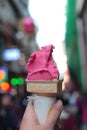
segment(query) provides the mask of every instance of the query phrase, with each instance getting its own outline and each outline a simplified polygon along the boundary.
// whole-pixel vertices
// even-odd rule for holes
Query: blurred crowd
[[[71,89],[70,91],[65,91],[64,93],[60,94],[57,96],[57,100],[60,99],[63,101],[64,107],[64,108],[61,114],[59,124],[60,124],[60,128],[57,129],[60,130],[58,129],[63,130],[87,130],[87,92],[80,93],[80,91]],[[19,130],[20,125],[25,109],[27,104],[27,100],[26,95],[23,95],[19,97],[16,95],[12,95],[9,93],[1,93],[0,96],[0,130]]]
[[[64,108],[62,114],[61,113],[60,124],[60,130],[87,130],[87,92],[81,93],[79,91],[75,90],[75,91],[66,92],[62,95],[64,96],[60,96],[57,98],[62,100],[64,104]]]
[[[19,98],[19,99],[15,96],[10,95],[12,94],[6,93],[2,93],[4,94],[0,94],[0,130],[18,130],[20,125],[21,120],[24,112],[25,108],[27,102],[23,101],[25,100],[24,97]]]

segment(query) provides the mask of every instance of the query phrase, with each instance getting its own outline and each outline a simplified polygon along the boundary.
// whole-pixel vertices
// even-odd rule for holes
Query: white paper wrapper
[[[35,111],[37,115],[39,122],[42,124],[45,122],[47,118],[50,113],[50,111],[56,100],[56,98],[54,97],[50,98],[52,97],[37,96],[36,94],[36,96],[32,96],[32,99],[29,100],[33,100]]]

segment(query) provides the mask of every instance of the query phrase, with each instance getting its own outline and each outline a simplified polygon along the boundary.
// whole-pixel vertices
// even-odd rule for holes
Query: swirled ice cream
[[[33,102],[35,111],[37,115],[39,121],[42,125],[44,123],[48,116],[49,111],[52,109],[54,102],[55,104],[56,99],[56,95],[59,91],[59,84],[58,86],[59,78],[59,72],[55,63],[53,59],[53,58],[52,54],[54,47],[53,45],[49,45],[41,48],[42,49],[37,52],[34,52],[30,57],[26,66],[26,69],[28,73],[26,81],[27,85],[27,92],[32,92],[33,97],[32,97],[29,99],[33,98]]]

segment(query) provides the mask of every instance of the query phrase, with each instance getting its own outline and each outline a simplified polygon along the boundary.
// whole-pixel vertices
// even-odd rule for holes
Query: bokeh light
[[[10,89],[10,84],[7,82],[2,82],[1,85],[1,89],[4,91],[9,91]]]
[[[13,86],[16,86],[18,84],[18,80],[16,78],[12,78],[10,82]]]
[[[14,86],[20,85],[24,84],[24,79],[20,77],[16,78],[12,78],[10,81],[10,83]]]
[[[0,80],[3,80],[4,79],[6,75],[4,71],[5,70],[0,70]]]

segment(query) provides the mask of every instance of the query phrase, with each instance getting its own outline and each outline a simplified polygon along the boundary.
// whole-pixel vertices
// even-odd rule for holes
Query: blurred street
[[[26,107],[28,102],[26,97],[32,94],[26,91],[26,82],[25,82],[27,75],[26,64],[30,56],[34,51],[39,51],[40,47],[36,39],[37,33],[38,35],[39,26],[37,26],[29,11],[29,0],[0,0],[0,130],[19,130],[21,121]],[[62,92],[56,95],[57,100],[60,99],[63,101],[64,107],[63,111],[60,117],[59,126],[55,130],[87,130],[87,75],[87,38],[87,0],[65,0],[67,1],[65,9],[66,24],[65,29],[66,27],[65,39],[62,39],[63,43],[57,42],[61,44],[62,48],[59,52],[64,51],[62,56],[58,57],[57,62],[61,59],[65,57],[64,62],[58,63],[62,69],[62,73],[60,73],[60,80],[62,80],[62,89],[67,88]],[[53,57],[57,57],[57,55]],[[56,49],[57,51],[57,46]]]

